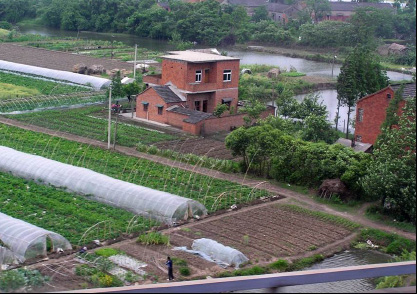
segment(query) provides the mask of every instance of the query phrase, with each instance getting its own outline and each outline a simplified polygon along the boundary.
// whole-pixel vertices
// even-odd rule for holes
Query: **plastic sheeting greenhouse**
[[[13,72],[24,73],[32,75],[50,78],[56,80],[66,81],[81,85],[89,85],[93,86],[97,90],[99,90],[107,87],[111,84],[110,80],[103,78],[85,75],[64,71],[56,70],[45,68],[16,63],[0,60],[0,69],[9,71]]]
[[[16,257],[22,262],[26,260],[40,256],[46,256],[47,252],[47,239],[49,238],[52,244],[51,250],[55,251],[56,249],[60,248],[64,250],[71,250],[72,248],[70,242],[60,235],[50,231],[48,231],[33,225],[18,219],[13,218],[0,212],[0,241],[11,250]]]
[[[10,250],[4,247],[0,246],[0,266],[5,265],[18,264],[17,258],[15,256]]]
[[[170,224],[175,221],[180,220],[185,220],[196,215],[203,216],[207,214],[206,208],[198,202],[190,199],[126,182],[112,178],[85,168],[77,167],[41,157],[20,152],[7,147],[0,146],[0,171],[9,172],[16,176],[52,185],[56,187],[63,187],[73,192],[91,196],[92,199],[109,205],[127,210],[139,215],[150,217]]]
[[[193,241],[192,248],[193,250],[201,252],[211,257],[213,260],[228,264],[229,265],[233,265],[237,268],[243,263],[249,261],[249,260],[244,254],[237,250],[233,248],[226,246],[215,241],[210,239],[203,238],[199,239]]]

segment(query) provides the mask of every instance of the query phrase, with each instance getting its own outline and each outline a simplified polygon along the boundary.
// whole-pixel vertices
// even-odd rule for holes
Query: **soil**
[[[0,43],[0,60],[19,63],[34,66],[52,69],[72,72],[74,65],[82,63],[89,67],[93,65],[102,65],[106,70],[119,69],[124,69],[129,71],[133,71],[133,65],[116,59],[100,58],[96,58],[77,54],[62,52],[30,47],[25,47],[19,44],[7,43]]]

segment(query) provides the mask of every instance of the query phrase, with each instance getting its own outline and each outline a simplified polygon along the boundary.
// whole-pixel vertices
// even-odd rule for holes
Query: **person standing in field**
[[[173,272],[173,264],[171,259],[168,255],[167,259],[166,264],[168,268],[168,280],[170,281],[174,279]]]

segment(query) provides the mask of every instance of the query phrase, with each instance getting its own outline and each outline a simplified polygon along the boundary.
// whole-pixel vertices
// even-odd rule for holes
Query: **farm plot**
[[[182,139],[174,141],[156,143],[155,146],[160,149],[168,149],[184,154],[195,154],[201,156],[205,156],[219,159],[223,159],[230,160],[235,159],[232,154],[231,151],[226,148],[224,141],[216,140],[208,138],[194,138],[192,139]]]
[[[1,212],[10,216],[40,227],[60,234],[70,241],[74,245],[81,245],[96,239],[103,240],[119,236],[123,233],[131,233],[144,231],[157,224],[156,222],[141,218],[137,219],[135,224],[128,228],[130,221],[135,217],[132,213],[106,205],[91,201],[83,197],[57,189],[53,187],[39,184],[14,177],[12,175],[0,172],[0,194]],[[83,237],[88,230],[97,224],[100,224],[93,229]]]
[[[275,258],[291,257],[326,246],[349,236],[358,226],[340,218],[327,218],[322,215],[312,213],[286,205],[270,205],[257,209],[250,209],[244,212],[222,217],[215,220],[189,226],[180,230],[175,231],[173,239],[190,244],[190,240],[201,238],[209,238],[236,249],[245,254],[249,259],[267,262]]]
[[[228,208],[233,204],[248,203],[256,199],[267,196],[271,196],[267,191],[252,188],[224,180],[220,180],[207,176],[201,175],[142,159],[104,150],[100,148],[78,143],[47,135],[24,130],[0,124],[0,144],[20,151],[38,155],[65,163],[87,168],[114,178],[195,200],[206,206],[208,213]]]
[[[34,125],[77,135],[101,141],[107,141],[107,120],[93,116],[98,113],[107,112],[105,108],[98,106],[93,106],[80,109],[58,110],[51,110],[47,111],[23,114],[13,115],[7,117]],[[133,125],[122,123],[118,123],[116,143],[123,146],[131,147],[135,146],[139,142],[143,144],[150,144],[161,141],[168,141],[176,138],[171,135],[146,129]],[[115,123],[112,124],[114,129]]]

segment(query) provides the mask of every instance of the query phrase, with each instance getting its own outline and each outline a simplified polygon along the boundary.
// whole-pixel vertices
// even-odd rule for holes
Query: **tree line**
[[[359,9],[350,22],[345,23],[330,21],[313,23],[311,16],[319,17],[329,8],[329,0],[307,1],[307,8],[286,24],[275,22],[269,18],[265,5],[255,9],[253,16],[249,17],[244,7],[240,6],[222,5],[214,0],[209,0],[197,3],[187,3],[176,0],[170,0],[160,5],[154,0],[81,0],[66,1],[62,0],[0,0],[0,20],[15,24],[25,19],[36,19],[46,26],[54,28],[74,31],[85,30],[101,32],[124,32],[156,39],[172,39],[174,33],[183,41],[198,42],[207,45],[229,44],[256,41],[277,44],[297,44],[320,47],[349,46],[356,43],[371,42],[378,38],[400,38],[415,44],[416,26],[415,1],[410,1],[406,7],[398,9],[396,13],[370,8]],[[289,4],[295,1],[285,1]]]

